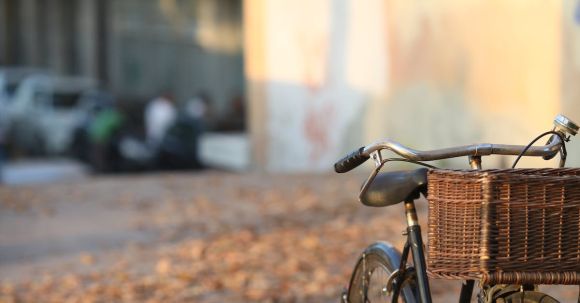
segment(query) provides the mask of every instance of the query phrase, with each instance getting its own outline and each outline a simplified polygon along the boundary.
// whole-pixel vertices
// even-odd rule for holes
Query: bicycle
[[[401,298],[405,303],[415,302],[432,303],[424,246],[414,202],[422,195],[428,198],[428,175],[435,167],[423,162],[467,156],[472,172],[482,172],[482,157],[492,155],[509,155],[518,156],[512,167],[513,169],[521,157],[542,157],[546,160],[552,159],[560,153],[560,167],[564,167],[566,156],[565,143],[578,132],[578,125],[562,115],[555,117],[553,129],[539,136],[528,145],[479,144],[427,151],[420,151],[409,148],[391,140],[380,141],[357,149],[334,164],[336,173],[346,173],[371,158],[376,166],[362,186],[359,195],[359,201],[366,206],[378,207],[391,206],[400,203],[404,204],[407,227],[404,235],[408,238],[401,253],[387,242],[377,242],[366,248],[356,263],[347,288],[342,294],[341,299],[342,303],[375,302],[398,302]],[[537,286],[528,281],[545,281],[546,277],[532,273],[505,274],[500,268],[499,276],[505,281],[518,281],[518,284],[503,284],[480,280],[480,291],[478,295],[478,302],[537,302],[550,303],[558,301],[552,297],[538,291]],[[379,173],[385,164],[392,161],[404,161],[428,167],[415,170]],[[475,281],[474,275],[457,275],[465,278],[459,297],[459,303],[471,302]],[[566,273],[559,282],[580,281],[580,262],[572,263],[576,272]],[[391,151],[403,158],[383,158],[381,151]],[[545,146],[534,146],[535,142],[547,135],[551,135]],[[406,263],[410,253],[412,257],[413,265]],[[519,173],[532,174],[538,172],[527,170]],[[481,259],[482,264],[488,261],[487,257]],[[482,210],[480,216],[489,215]],[[488,232],[484,227],[481,233]],[[466,172],[455,172],[460,175]],[[537,179],[542,176],[531,176]],[[576,173],[580,175],[580,169]]]

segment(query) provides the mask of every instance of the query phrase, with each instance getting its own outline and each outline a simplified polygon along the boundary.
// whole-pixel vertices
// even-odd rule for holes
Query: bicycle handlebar
[[[365,147],[362,154],[366,154],[370,155],[373,151],[379,150],[388,149],[405,158],[416,161],[430,161],[465,156],[485,156],[494,154],[501,155],[519,155],[526,146],[514,145],[492,144],[479,144],[448,148],[429,151],[418,151],[404,146],[394,141],[387,140],[382,142],[378,142]],[[558,152],[561,147],[562,142],[559,136],[554,136],[550,144],[543,146],[531,146],[524,154],[524,156],[551,156]]]
[[[365,162],[375,152],[380,152],[382,150],[389,150],[409,160],[416,161],[430,161],[465,156],[510,155],[520,155],[525,149],[525,152],[521,156],[541,156],[545,159],[549,159],[556,155],[561,149],[563,144],[562,140],[566,140],[567,137],[576,135],[580,129],[578,125],[566,117],[560,114],[554,120],[554,133],[546,145],[542,146],[531,146],[526,151],[526,146],[516,145],[492,144],[480,144],[463,146],[427,151],[421,151],[412,149],[392,140],[388,140],[376,142],[367,146],[360,147],[335,163],[334,168],[337,173],[345,173],[355,168]]]
[[[397,142],[388,140],[376,142],[367,146],[359,148],[335,163],[334,168],[337,173],[342,173],[350,171],[365,162],[373,152],[383,150],[390,150],[399,155],[409,160],[418,161],[431,161],[466,156],[485,156],[494,154],[499,155],[518,155],[524,150],[525,146],[517,145],[491,144],[479,144],[447,148],[428,151],[420,151],[409,148]],[[554,134],[548,145],[542,146],[531,146],[522,156],[537,156],[550,157],[556,154],[560,150],[562,143],[561,137]]]

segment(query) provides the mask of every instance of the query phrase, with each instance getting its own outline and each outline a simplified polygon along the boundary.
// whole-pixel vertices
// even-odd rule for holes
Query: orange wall
[[[246,18],[246,58],[249,87],[260,87],[261,90],[250,90],[254,115],[251,119],[259,128],[252,136],[265,147],[264,166],[284,171],[294,163],[307,163],[297,170],[322,170],[330,168],[331,160],[349,149],[379,138],[388,137],[421,149],[427,149],[480,142],[524,144],[540,133],[551,128],[553,117],[560,111],[579,121],[580,111],[573,98],[580,68],[567,65],[576,57],[575,46],[566,37],[578,42],[578,24],[569,24],[571,7],[578,5],[572,1],[520,1],[446,0],[436,2],[397,0],[368,0],[363,3],[354,0],[316,1],[316,6],[306,5],[310,1],[252,0],[245,3],[246,16],[260,14],[259,20]],[[326,108],[331,119],[316,118],[328,143],[329,157],[309,157],[317,142],[300,137],[307,134],[296,129],[306,127],[309,109],[324,114]],[[487,161],[488,166],[506,165],[507,161],[492,159]],[[536,161],[523,165],[555,165]],[[570,156],[569,161],[580,165],[580,159]],[[451,163],[463,166],[467,163],[462,159]],[[278,114],[280,108],[293,110]],[[314,95],[308,93],[317,90],[323,93]],[[276,150],[281,145],[289,149]]]

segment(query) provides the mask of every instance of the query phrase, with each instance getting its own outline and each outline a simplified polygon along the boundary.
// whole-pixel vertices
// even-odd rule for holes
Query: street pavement
[[[368,208],[357,203],[356,196],[364,175],[296,175],[239,174],[207,171],[195,173],[172,173],[101,177],[82,177],[54,184],[0,186],[0,302],[336,302],[358,256],[365,246],[377,240],[387,240],[402,248],[405,223],[402,204],[386,208]],[[457,301],[460,282],[432,281],[435,302]],[[550,288],[563,303],[576,301],[577,287],[555,287]],[[418,203],[420,220],[426,222],[425,200]]]

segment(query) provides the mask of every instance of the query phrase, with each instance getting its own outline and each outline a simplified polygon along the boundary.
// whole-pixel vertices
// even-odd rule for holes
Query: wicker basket
[[[519,284],[523,283],[544,284],[580,284],[580,169],[516,169],[473,171],[431,170],[428,177],[429,220],[428,235],[428,271],[432,277],[450,279],[474,279],[486,284]]]

